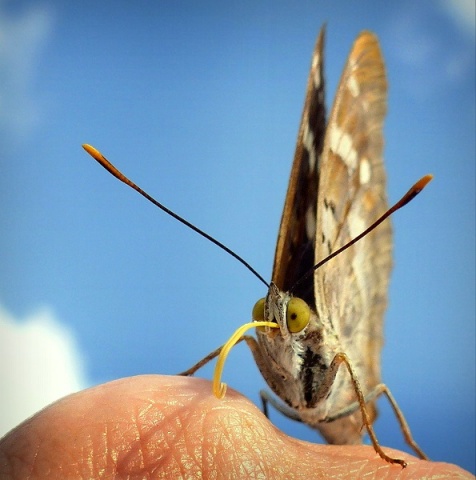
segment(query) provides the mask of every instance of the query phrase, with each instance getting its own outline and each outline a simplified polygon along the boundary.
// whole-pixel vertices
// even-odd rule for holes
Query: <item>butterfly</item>
[[[191,375],[213,358],[219,356],[218,369],[221,373],[226,352],[238,341],[246,341],[264,378],[275,395],[261,392],[265,412],[269,403],[285,415],[315,428],[331,444],[361,444],[366,429],[376,452],[386,461],[404,466],[406,461],[388,456],[380,446],[372,426],[377,416],[375,401],[381,395],[388,397],[406,440],[420,458],[427,458],[413,439],[404,417],[387,386],[381,382],[380,355],[383,342],[383,318],[387,303],[387,291],[392,265],[392,227],[386,217],[409,201],[431,180],[431,176],[424,177],[390,210],[386,198],[386,178],[383,160],[383,123],[386,110],[387,83],[384,63],[378,40],[374,34],[364,31],[356,38],[345,65],[328,121],[324,102],[325,86],[323,69],[325,30],[323,26],[315,45],[290,179],[279,229],[271,283],[267,283],[249,264],[225,246],[162,205],[124,176],[90,145],[84,145],[85,149],[109,171],[163,210],[230,253],[254,273],[268,288],[267,296],[258,301],[253,309],[253,322],[239,329],[227,343],[181,374]],[[242,333],[250,326],[256,327],[256,338]],[[217,395],[222,396],[225,390],[218,388]]]
[[[316,264],[350,242],[388,211],[385,170],[383,162],[383,123],[386,110],[387,83],[384,62],[377,38],[371,32],[362,32],[355,41],[347,60],[327,123],[325,110],[324,51],[325,28],[322,28],[314,49],[295,154],[279,230],[271,282],[267,296],[256,304],[253,315],[255,321],[275,322],[280,328],[257,328],[257,338],[244,336],[257,365],[270,388],[281,401],[265,392],[261,392],[265,410],[268,402],[285,415],[317,429],[328,442],[334,444],[361,444],[365,425],[377,452],[384,460],[405,465],[403,460],[391,458],[380,448],[372,426],[377,415],[375,400],[379,395],[386,394],[396,412],[407,441],[421,458],[427,458],[412,438],[404,417],[386,385],[381,383],[380,354],[383,342],[383,317],[387,303],[387,291],[392,264],[392,230],[389,220],[316,270]]]

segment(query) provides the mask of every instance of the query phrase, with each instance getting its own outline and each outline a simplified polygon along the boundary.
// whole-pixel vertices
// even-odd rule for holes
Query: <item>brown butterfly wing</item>
[[[313,54],[304,107],[299,130],[296,150],[278,236],[272,277],[272,281],[283,291],[288,291],[301,276],[313,266],[314,260],[318,179],[320,156],[323,148],[325,128],[324,84],[323,71],[323,53],[325,29],[322,28],[317,40]],[[293,293],[306,300],[311,306],[315,306],[314,293],[314,283],[312,277]]]
[[[364,31],[355,41],[342,75],[328,124],[320,166],[315,257],[317,262],[348,242],[368,227],[387,210],[385,171],[382,158],[383,144],[383,122],[386,111],[387,84],[384,64],[378,41],[373,34]],[[374,231],[316,271],[314,276],[317,313],[322,318],[329,318],[340,339],[344,352],[350,357],[364,392],[370,391],[380,380],[380,352],[383,341],[383,317],[387,302],[387,290],[392,261],[392,239],[391,226],[388,220]],[[335,412],[356,399],[351,388],[347,388],[347,394],[343,393],[335,405]],[[375,407],[369,406],[372,416],[376,415]]]

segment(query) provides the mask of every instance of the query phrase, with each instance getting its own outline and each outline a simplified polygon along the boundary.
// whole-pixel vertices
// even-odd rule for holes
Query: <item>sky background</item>
[[[326,69],[328,106],[354,38],[363,29],[373,30],[380,38],[389,76],[389,111],[385,127],[389,200],[396,201],[422,174],[433,173],[435,178],[422,195],[392,218],[395,230],[395,266],[392,279],[383,355],[383,378],[398,401],[419,444],[432,459],[456,463],[475,472],[475,30],[473,1],[329,2],[232,2],[0,1],[0,434],[53,400],[72,391],[125,376],[150,373],[173,374],[185,369],[224,342],[237,327],[249,320],[252,306],[265,292],[261,283],[232,258],[161,212],[101,169],[80,147],[90,142],[150,194],[236,251],[265,277],[270,279],[276,236],[293,155],[313,44],[322,23],[327,22]],[[233,350],[225,368],[224,380],[256,403],[264,382],[244,344]],[[405,449],[396,420],[383,398],[376,428],[381,444]],[[319,441],[315,432],[272,411],[271,420],[288,434],[310,441]],[[202,377],[212,378],[212,366],[199,372]]]

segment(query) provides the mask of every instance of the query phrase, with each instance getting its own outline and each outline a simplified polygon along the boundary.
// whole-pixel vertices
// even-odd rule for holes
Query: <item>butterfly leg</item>
[[[341,410],[337,412],[331,416],[325,418],[320,422],[330,423],[339,419],[345,417],[354,413],[360,409],[360,404],[357,400]],[[382,392],[379,389],[380,383],[376,388],[364,396],[364,400],[366,404],[374,400],[379,397]]]
[[[268,403],[272,405],[275,409],[285,416],[295,421],[302,422],[301,418],[295,410],[283,403],[278,401],[272,394],[265,390],[260,390],[260,396],[262,403],[262,409],[265,416],[269,419],[268,410]]]
[[[178,374],[180,376],[192,376],[197,371],[212,360],[220,355],[223,346],[218,347],[218,348],[211,352],[198,362],[194,365],[188,369]],[[235,343],[237,344],[243,341],[244,339],[247,343],[249,347],[251,342],[257,343],[254,337],[244,335]],[[249,348],[254,350],[251,347]]]
[[[378,398],[382,394],[386,396],[393,410],[405,439],[406,443],[411,447],[418,456],[422,459],[428,460],[428,458],[418,445],[413,438],[410,428],[402,412],[393,396],[388,388],[385,384],[381,383],[376,386],[371,392],[364,396],[364,400],[366,404]],[[332,422],[353,413],[361,407],[358,401],[357,401],[351,404],[344,409],[325,419],[323,421],[327,423]]]
[[[425,454],[420,448],[413,438],[410,428],[404,416],[395,399],[391,393],[388,387],[384,384],[380,384],[375,387],[374,391],[378,390],[377,396],[384,394],[387,398],[390,404],[399,423],[402,432],[406,442],[414,451],[421,459],[428,460],[428,458]]]
[[[372,426],[371,419],[366,406],[366,398],[363,393],[362,389],[353,368],[350,360],[345,353],[337,353],[333,359],[328,370],[328,378],[331,384],[339,367],[344,364],[348,371],[357,397],[357,403],[361,412],[363,423],[368,433],[375,451],[384,460],[390,463],[396,463],[405,468],[407,463],[403,460],[390,457],[384,452],[379,443],[376,435]],[[406,425],[409,433],[408,426],[405,421],[392,396],[387,395],[401,425]],[[371,398],[375,398],[386,391],[389,395],[388,388],[383,391],[368,394]],[[329,382],[324,381],[323,385],[329,384]],[[347,408],[348,413],[350,413],[351,408]],[[323,421],[329,421],[327,419]],[[401,423],[402,419],[404,423]]]
[[[343,353],[339,353],[334,358],[329,368],[327,380],[323,382],[324,389],[328,389],[327,385],[332,385],[340,365],[344,363],[351,377],[358,400],[335,414],[322,420],[322,422],[329,423],[351,414],[360,409],[364,424],[368,432],[375,450],[382,458],[390,463],[399,463],[403,468],[407,464],[402,460],[389,457],[381,448],[372,426],[369,414],[365,404],[374,400],[383,394],[387,397],[393,409],[398,420],[405,438],[407,442],[420,457],[424,459],[427,458],[413,439],[408,425],[402,413],[393,397],[385,384],[379,384],[370,392],[364,396],[359,382],[354,372],[349,358]],[[301,418],[295,410],[280,402],[273,396],[266,391],[261,391],[260,395],[262,402],[264,415],[268,418],[268,403],[285,416],[293,420],[302,422]]]

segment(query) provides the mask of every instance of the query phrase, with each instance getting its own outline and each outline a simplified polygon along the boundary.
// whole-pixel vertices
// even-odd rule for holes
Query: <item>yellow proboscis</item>
[[[219,355],[216,365],[213,377],[213,393],[217,398],[221,399],[225,396],[227,385],[221,382],[221,378],[225,361],[230,351],[233,347],[240,339],[246,331],[252,328],[261,327],[279,328],[277,323],[266,321],[255,321],[244,324],[237,329],[223,346]]]

